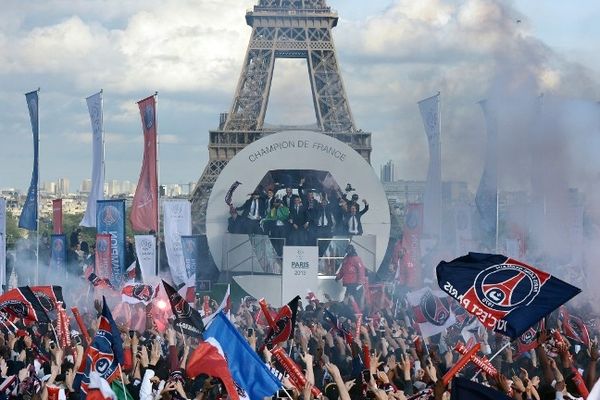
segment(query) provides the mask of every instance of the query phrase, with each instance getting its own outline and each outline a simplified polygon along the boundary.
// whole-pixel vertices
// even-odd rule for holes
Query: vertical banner
[[[402,260],[399,264],[396,273],[396,278],[400,283],[412,288],[421,287],[421,238],[423,230],[423,203],[408,203],[403,231],[402,242],[403,256]]]
[[[496,248],[497,220],[497,195],[498,191],[497,182],[497,121],[487,101],[481,101],[480,104],[485,118],[487,135],[486,155],[484,171],[480,180],[475,199],[477,209],[479,217],[479,223],[482,245],[490,251]]]
[[[429,164],[424,196],[424,212],[423,231],[424,235],[433,238],[441,238],[442,206],[441,156],[441,149],[440,104],[440,92],[436,95],[423,100],[418,103],[428,141],[429,151]]]
[[[6,199],[0,197],[0,293],[4,292],[2,291],[2,285],[6,285],[6,247],[7,243],[6,236]]]
[[[156,267],[156,237],[153,235],[134,235],[135,242],[135,246],[137,257],[142,275],[142,281],[145,283],[150,283],[149,279],[155,275]]]
[[[130,218],[134,230],[139,231],[158,231],[158,187],[157,164],[157,139],[156,116],[156,100],[154,95],[138,102],[144,135],[144,147],[142,168],[133,201]]]
[[[39,120],[38,113],[39,109],[38,98],[38,91],[34,91],[26,94],[26,101],[28,106],[33,135],[33,168],[30,185],[28,190],[27,197],[20,216],[18,226],[31,231],[37,230],[38,210],[38,195],[39,141]]]
[[[471,243],[472,237],[472,207],[464,202],[460,204],[456,205],[454,210],[455,228],[456,250],[457,255],[463,255],[469,252],[467,246]]]
[[[200,265],[201,251],[201,241],[202,235],[190,235],[188,236],[181,236],[182,253],[183,255],[187,277],[189,278],[193,275],[199,276],[198,269]]]
[[[167,200],[163,202],[164,224],[164,237],[167,256],[172,277],[176,285],[186,282],[187,275],[181,242],[181,236],[188,236],[192,234],[191,213],[191,203],[187,200]]]
[[[81,226],[92,227],[96,227],[96,212],[97,200],[104,200],[104,183],[105,179],[104,162],[104,142],[103,119],[103,109],[102,90],[86,99],[91,122],[92,134],[92,149],[93,153],[92,176],[92,186],[88,198],[86,210],[83,218],[80,224]]]
[[[125,200],[103,200],[97,202],[97,229],[98,233],[110,234],[111,277],[110,278],[111,284],[115,287],[120,287],[125,269],[125,244],[126,240],[125,233]]]
[[[281,306],[300,293],[306,293],[306,289],[315,290],[318,286],[318,246],[284,246],[283,251],[282,280],[282,293]]]
[[[51,251],[50,268],[51,274],[59,273],[64,274],[66,271],[66,262],[67,250],[66,235],[62,234],[51,234]]]
[[[62,199],[57,199],[52,201],[53,221],[53,234],[58,235],[63,234],[63,218]]]
[[[95,273],[99,278],[111,280],[112,275],[111,247],[111,234],[97,234],[96,237],[95,269]]]

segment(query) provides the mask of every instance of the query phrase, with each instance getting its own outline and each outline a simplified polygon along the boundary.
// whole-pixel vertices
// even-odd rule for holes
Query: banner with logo
[[[38,98],[38,91],[35,91],[25,94],[29,112],[33,135],[33,169],[30,184],[25,202],[19,220],[18,227],[32,231],[37,229],[38,211],[38,207],[39,153],[39,118],[38,113],[39,109]]]
[[[63,234],[63,221],[62,223],[63,218],[62,199],[56,199],[52,201],[53,221],[53,234],[58,235]]]
[[[475,201],[479,217],[479,225],[481,233],[481,242],[490,249],[496,248],[497,213],[498,209],[497,192],[498,194],[497,179],[497,122],[494,114],[490,109],[490,105],[485,101],[481,101],[480,105],[484,114],[486,124],[487,138],[485,165],[476,194]]]
[[[88,227],[96,227],[96,212],[97,200],[104,200],[104,183],[105,179],[104,162],[104,142],[103,119],[103,109],[102,90],[86,99],[87,104],[90,117],[92,132],[92,150],[93,154],[92,175],[92,186],[88,197],[88,201],[85,213],[80,225]]]
[[[171,274],[175,284],[179,285],[188,279],[183,253],[181,241],[181,236],[188,236],[192,234],[191,213],[191,203],[187,200],[165,200],[163,204],[164,222],[164,237],[167,256]]]
[[[151,276],[152,277],[156,275],[156,237],[153,235],[134,235],[135,243],[135,247],[138,261],[142,275],[142,281],[147,283]]]
[[[62,234],[52,234],[50,242],[51,248],[50,270],[54,273],[56,272],[65,273],[66,269],[67,244],[66,239],[66,235]]]
[[[102,200],[97,202],[97,219],[96,221],[98,233],[110,234],[111,277],[110,278],[111,284],[115,287],[120,287],[125,269],[125,245],[126,241],[125,230],[125,200]]]
[[[547,273],[522,262],[499,254],[470,253],[449,262],[441,261],[436,269],[438,284],[441,289],[459,302],[466,311],[477,317],[486,328],[507,336],[514,340],[545,316],[581,292],[581,290]]]
[[[7,243],[6,234],[6,199],[0,197],[0,293],[2,293],[2,285],[6,285],[6,247]]]
[[[184,260],[186,272],[188,278],[194,275],[199,276],[198,269],[200,265],[201,253],[201,243],[202,235],[190,235],[188,236],[181,236],[182,253]]]
[[[300,293],[305,293],[308,288],[312,289],[318,287],[318,246],[284,246],[283,251],[282,280],[282,295],[281,304]]]
[[[408,203],[404,224],[401,249],[402,256],[399,260],[395,278],[401,284],[414,288],[421,286],[421,238],[423,230],[423,203]]]
[[[102,279],[106,279],[110,280],[112,276],[111,244],[111,234],[96,234],[96,241],[95,266],[96,273],[98,277]]]
[[[441,234],[442,206],[441,156],[441,145],[440,138],[441,134],[440,117],[440,93],[418,102],[419,109],[421,114],[429,147],[429,161],[428,172],[424,195],[424,214],[423,233],[428,236],[434,238],[440,238]]]
[[[144,135],[144,147],[142,168],[132,204],[130,219],[134,230],[139,231],[158,231],[158,186],[157,163],[157,139],[156,116],[156,100],[154,95],[138,102],[142,123]]]

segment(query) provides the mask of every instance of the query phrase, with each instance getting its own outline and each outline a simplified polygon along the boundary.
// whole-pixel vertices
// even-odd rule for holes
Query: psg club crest
[[[429,290],[421,299],[420,309],[427,322],[437,326],[443,326],[450,316],[449,304],[447,299],[437,297]]]
[[[5,309],[9,311],[14,315],[19,318],[23,318],[24,319],[28,317],[28,309],[27,305],[17,300],[7,300],[7,301],[0,303],[0,309],[4,310]]]
[[[191,311],[191,307],[187,304],[186,300],[182,298],[179,295],[179,300],[174,306],[174,310],[176,314],[177,318],[182,319],[190,318],[192,313]]]
[[[54,249],[56,252],[60,252],[63,250],[64,246],[63,241],[60,239],[58,239],[54,241]]]
[[[537,331],[532,328],[530,328],[524,333],[520,336],[520,341],[525,345],[529,345],[533,343],[537,338]]]
[[[107,251],[108,247],[108,241],[105,239],[98,239],[97,242],[97,250],[102,253]]]
[[[44,293],[38,291],[34,292],[33,292],[36,297],[39,301],[42,306],[47,312],[50,311],[54,310],[54,304],[52,300]]]
[[[477,298],[484,305],[493,310],[504,312],[509,312],[518,307],[530,304],[536,297],[540,291],[542,283],[539,276],[535,272],[525,266],[513,264],[499,264],[487,268],[479,273],[476,277],[474,287]]]
[[[116,207],[109,205],[103,209],[102,215],[102,219],[105,225],[110,226],[114,225],[115,223],[119,221],[119,212]]]
[[[147,105],[144,110],[144,125],[146,130],[147,130],[151,129],[154,125],[154,109],[151,105]]]
[[[406,215],[405,221],[406,225],[409,229],[413,230],[418,227],[419,223],[419,217],[418,213],[414,210],[410,210]]]

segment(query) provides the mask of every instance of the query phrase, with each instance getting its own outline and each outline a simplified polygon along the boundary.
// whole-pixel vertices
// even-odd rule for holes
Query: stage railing
[[[270,238],[265,235],[225,234],[223,238],[222,271],[232,274],[270,274],[281,275],[283,248],[286,244],[286,238]],[[363,236],[343,237],[338,236],[330,238],[317,239],[317,245],[319,249],[319,276],[334,276],[342,264],[348,244],[352,244],[368,269],[373,271],[376,267],[375,238],[372,234]]]

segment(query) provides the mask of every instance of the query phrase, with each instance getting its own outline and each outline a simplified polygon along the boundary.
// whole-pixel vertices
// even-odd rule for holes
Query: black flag
[[[197,310],[191,307],[185,299],[179,295],[177,291],[163,280],[162,282],[169,300],[173,312],[175,316],[174,327],[178,330],[189,336],[198,338],[202,338],[202,333],[205,329],[201,316]]]
[[[301,296],[297,296],[280,309],[274,321],[276,326],[275,329],[269,327],[264,344],[269,349],[279,343],[286,341],[292,337],[294,333],[298,303]]]

